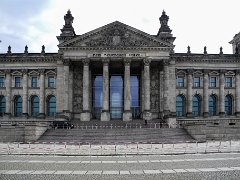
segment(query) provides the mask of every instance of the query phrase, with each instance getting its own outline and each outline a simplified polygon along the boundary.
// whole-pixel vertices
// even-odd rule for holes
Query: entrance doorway
[[[110,118],[113,119],[122,119],[123,109],[123,77],[120,75],[111,75],[110,80]]]

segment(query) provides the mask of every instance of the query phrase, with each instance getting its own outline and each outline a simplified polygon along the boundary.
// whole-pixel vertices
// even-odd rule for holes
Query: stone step
[[[91,143],[95,144],[108,143],[106,144],[112,143],[112,144],[116,143],[141,142],[164,143],[168,142],[169,143],[185,142],[188,141],[194,142],[195,140],[190,136],[188,134],[184,129],[172,129],[166,128],[156,129],[144,128],[140,129],[141,128],[137,129],[48,129],[44,134],[37,142],[58,142]]]

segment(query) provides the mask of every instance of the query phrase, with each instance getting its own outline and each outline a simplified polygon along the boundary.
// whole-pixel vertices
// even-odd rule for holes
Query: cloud
[[[8,45],[12,45],[12,52],[23,52],[25,45],[31,46],[29,42],[34,42],[35,39],[30,38],[35,36],[41,32],[43,28],[42,23],[38,21],[39,17],[44,10],[44,9],[48,7],[49,3],[48,1],[36,0],[20,0],[22,1],[16,0],[1,0],[0,13],[1,20],[0,33],[0,40],[2,41],[0,44],[0,52],[6,52]]]

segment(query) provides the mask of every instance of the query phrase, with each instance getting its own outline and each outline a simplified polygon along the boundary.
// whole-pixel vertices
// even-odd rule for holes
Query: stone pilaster
[[[209,82],[208,71],[204,71],[204,75],[203,86],[203,115],[204,117],[208,117],[209,116],[208,99],[208,90]]]
[[[236,87],[235,92],[235,96],[236,98],[235,103],[236,101],[235,108],[235,113],[237,117],[240,117],[240,71],[238,71],[236,72],[235,81],[235,89]]]
[[[90,60],[88,59],[84,59],[83,62],[83,83],[82,81],[83,85],[83,112],[81,114],[81,121],[90,121],[91,117],[90,112],[90,100],[89,85],[90,87],[89,78],[90,74],[89,70],[89,66]]]
[[[39,98],[39,113],[38,117],[41,118],[45,118],[45,69],[40,69],[38,70],[40,75],[39,82],[40,91]]]
[[[25,68],[23,71],[22,69],[23,77],[22,85],[23,91],[23,95],[22,100],[23,98],[22,109],[23,107],[22,111],[23,113],[21,114],[25,117],[28,117],[28,78],[27,71]]]
[[[163,114],[164,99],[164,89],[163,91],[164,86],[163,82],[165,81],[163,79],[164,75],[164,71],[160,70],[159,75],[159,105],[160,103],[159,108],[160,113],[159,116],[162,120],[163,119],[164,113]]]
[[[164,65],[163,70],[164,71],[163,76],[164,85],[163,88],[163,97],[164,101],[163,106],[163,112],[165,117],[166,115],[166,117],[170,114],[169,103],[169,63],[170,62],[166,61],[162,64]]]
[[[143,119],[146,120],[150,120],[152,119],[152,115],[150,107],[150,67],[151,59],[147,58],[143,60],[144,64],[144,108]]]
[[[192,117],[192,94],[193,80],[192,73],[193,75],[193,70],[188,70],[187,79],[187,117]]]
[[[63,62],[63,66],[64,74],[63,79],[64,77],[64,98],[63,111],[65,112],[69,112],[69,70],[70,60],[68,59],[64,59]]]
[[[176,116],[176,75],[175,60],[170,60],[169,63],[169,68],[168,85],[168,103],[169,101],[168,105],[169,111],[170,112],[169,117],[175,118]]]
[[[124,62],[124,106],[123,121],[131,121],[132,119],[131,104],[131,100],[130,83],[130,62],[132,62],[128,59],[125,59]]]
[[[11,111],[12,113],[11,108],[11,94],[12,96],[11,86],[12,82],[11,81],[11,71],[12,70],[8,69],[5,71],[6,77],[6,82],[5,80],[6,90],[6,114],[5,112],[6,116],[10,117],[11,115]]]
[[[57,115],[61,115],[63,113],[64,99],[63,100],[64,96],[64,76],[63,78],[64,72],[63,63],[61,59],[60,58],[57,62],[57,69],[56,86],[56,109]]]
[[[103,59],[103,93],[102,91],[103,95],[103,100],[101,116],[101,121],[108,121],[110,120],[109,105],[109,64],[110,60],[108,59]]]
[[[226,72],[222,71],[220,73],[220,80],[219,95],[219,114],[222,118],[225,114],[225,110],[224,107],[225,103],[224,88],[225,84],[224,73]]]

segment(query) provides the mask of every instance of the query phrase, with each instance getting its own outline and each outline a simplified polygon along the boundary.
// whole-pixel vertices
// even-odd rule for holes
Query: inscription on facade
[[[141,53],[92,53],[94,54],[90,54],[87,56],[92,57],[145,57],[145,54]]]

